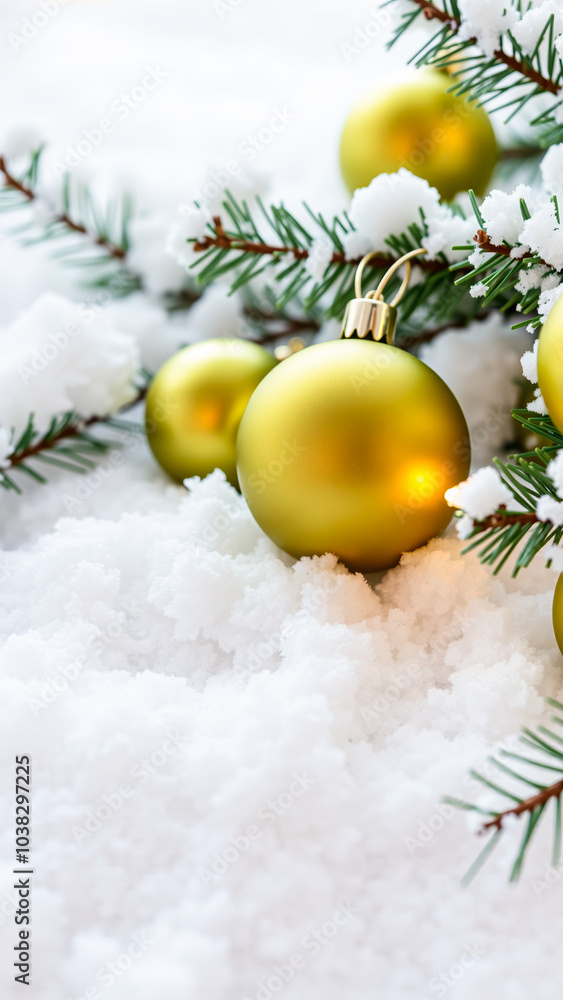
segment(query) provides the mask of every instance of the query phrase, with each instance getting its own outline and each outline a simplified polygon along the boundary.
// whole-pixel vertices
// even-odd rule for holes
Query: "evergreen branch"
[[[546,142],[545,145],[523,144],[509,147],[505,147],[500,150],[499,159],[502,161],[521,161],[538,157],[543,157],[548,146],[553,143]]]
[[[0,470],[0,486],[21,493],[21,489],[12,478],[12,470],[25,472],[37,481],[45,483],[47,479],[28,464],[32,460],[37,460],[58,466],[72,472],[83,473],[96,466],[96,457],[107,451],[116,444],[102,441],[87,434],[87,429],[95,425],[104,424],[119,429],[119,417],[144,399],[148,388],[148,383],[140,388],[134,398],[114,413],[82,419],[79,414],[72,412],[53,418],[47,432],[38,436],[34,426],[34,416],[30,416],[25,430],[18,441],[13,451],[7,458],[8,467]],[[128,424],[128,429],[136,429],[137,425]]]
[[[560,277],[561,272],[538,254],[519,243],[511,244],[507,241],[495,245],[484,228],[484,221],[473,191],[469,191],[470,198],[479,227],[474,240],[484,259],[472,262],[474,269],[463,272],[456,282],[460,286],[477,281],[487,287],[481,303],[486,307],[493,305],[501,311],[515,310],[527,317],[538,309],[544,278],[552,275]],[[533,316],[513,325],[513,329],[523,326],[534,328],[541,324],[540,317]],[[520,201],[520,210],[523,221],[530,219],[531,213],[523,197]],[[538,271],[532,282],[521,282],[522,273],[530,270],[537,267]],[[559,206],[557,196],[551,198],[555,219],[559,220]],[[452,265],[452,271],[465,269],[467,260],[458,265]],[[455,248],[470,253],[472,246]],[[522,291],[523,286],[528,290]]]
[[[256,204],[262,219],[244,202],[238,202],[228,192],[223,203],[224,214],[215,216],[208,224],[208,231],[198,239],[189,239],[197,255],[192,267],[196,269],[197,283],[205,285],[231,272],[231,292],[247,286],[255,276],[264,272],[271,276],[273,284],[265,284],[275,313],[281,313],[294,301],[305,315],[315,312],[319,320],[323,316],[341,318],[347,303],[354,295],[354,272],[362,257],[346,257],[342,238],[354,230],[346,213],[328,223],[305,206],[314,223],[317,236],[282,205],[266,207],[257,199]],[[428,280],[410,286],[400,304],[400,326],[416,313],[417,329],[448,323],[467,323],[478,308],[464,287],[456,287],[451,278],[451,266],[444,255],[430,260],[423,258],[416,262]],[[388,237],[380,253],[369,262],[372,284],[377,284],[388,268],[403,254],[420,246],[428,232],[422,211],[419,222],[412,223],[406,232]],[[313,276],[317,269],[309,264],[319,251],[323,254],[318,276]],[[393,278],[389,294],[398,287],[399,279]],[[267,235],[260,232],[264,223],[268,228]],[[471,273],[471,269],[463,265],[464,273]],[[325,244],[318,252],[318,240]]]
[[[552,798],[559,798],[563,791],[563,779],[547,787],[535,795],[523,800],[516,805],[499,813],[492,819],[484,823],[481,830],[482,833],[495,827],[498,831],[502,828],[503,822],[508,816],[513,815],[518,817],[539,807],[544,805]]]
[[[84,224],[71,218],[67,212],[53,215],[53,223],[62,225],[72,232],[87,236],[96,245],[103,248],[109,256],[121,261],[125,259],[127,252],[127,246],[122,243],[121,245],[112,242],[109,238],[98,233],[90,233]],[[16,191],[20,193],[27,202],[34,202],[37,198],[37,193],[23,182],[14,176],[8,168],[5,157],[0,154],[0,172],[3,177],[3,186]]]
[[[548,464],[563,447],[563,436],[548,416],[532,413],[526,409],[513,411],[513,416],[529,432],[545,442],[533,451],[511,456],[505,464],[496,458],[494,462],[505,485],[511,493],[515,502],[513,510],[502,504],[494,514],[475,522],[469,538],[470,544],[462,551],[467,552],[476,550],[482,563],[495,567],[494,574],[498,573],[512,554],[517,552],[512,575],[516,576],[520,569],[527,567],[546,545],[559,545],[563,537],[563,527],[548,520],[540,520],[536,511],[539,498],[546,495],[559,502],[559,498],[554,484],[546,472]]]
[[[507,244],[496,245],[492,243],[488,234],[480,228],[474,238],[474,241],[477,245],[479,249],[485,252],[507,257],[511,257],[511,251],[514,248]],[[515,259],[521,261],[533,258],[535,263],[539,263],[545,266],[551,266],[544,261],[531,251],[527,251]]]
[[[505,505],[502,505],[497,512],[480,521],[475,522],[475,529],[479,532],[489,531],[492,528],[503,528],[517,524],[520,525],[529,525],[539,523],[539,519],[534,512],[524,512],[508,513]]]
[[[452,2],[451,11],[428,0],[410,0],[413,9],[405,12],[390,44],[394,44],[403,33],[410,28],[418,17],[423,15],[426,20],[437,23],[438,28],[430,40],[426,41],[411,60],[418,67],[427,65],[448,70],[452,77],[451,91],[459,96],[465,96],[481,105],[493,102],[496,109],[511,109],[509,119],[523,109],[532,98],[547,95],[553,99],[530,124],[544,129],[541,137],[543,146],[550,131],[560,134],[561,130],[554,113],[561,102],[560,90],[563,77],[563,64],[555,43],[553,14],[548,16],[533,53],[527,54],[509,29],[503,33],[498,46],[492,55],[485,53],[480,47],[476,37],[460,40],[461,21],[457,4]],[[521,17],[526,12],[520,0],[514,0],[512,6]]]
[[[519,794],[509,789],[500,788],[488,778],[476,771],[470,772],[483,786],[511,799],[513,804],[501,810],[484,809],[480,806],[448,796],[445,800],[457,808],[485,813],[488,817],[477,832],[481,835],[492,832],[491,838],[462,881],[466,886],[477,873],[504,831],[507,817],[528,818],[509,880],[516,881],[521,873],[526,854],[538,822],[551,801],[555,802],[555,821],[552,854],[552,865],[557,868],[560,863],[562,836],[563,756],[560,746],[563,739],[541,724],[535,731],[528,728],[522,728],[520,739],[522,745],[533,750],[536,756],[526,756],[504,749],[489,759],[497,770],[517,783],[533,789],[533,794]],[[557,710],[557,714],[551,716],[551,721],[563,727],[563,704],[549,697],[546,703]],[[545,784],[540,778],[547,769],[556,778]],[[508,759],[513,766],[506,765]]]
[[[291,254],[297,261],[305,261],[310,255],[309,248],[287,245],[273,245],[263,242],[258,242],[242,238],[237,233],[230,233],[225,230],[220,216],[213,216],[213,234],[205,235],[200,241],[194,241],[193,249],[197,252],[204,252],[212,248],[217,248],[257,256],[274,256]],[[327,266],[338,264],[353,267],[357,267],[362,257],[347,258],[343,251],[338,250],[333,253]],[[446,262],[422,259],[416,261],[418,267],[430,273],[436,273],[446,270],[449,266]],[[397,258],[387,254],[382,254],[373,258],[368,262],[367,266],[377,269],[389,268],[395,262]]]
[[[557,83],[551,79],[542,75],[538,70],[534,69],[533,65],[524,59],[515,58],[501,49],[496,49],[493,54],[496,61],[504,65],[513,72],[517,73],[533,83],[542,91],[556,95],[560,91]],[[426,20],[430,21],[435,19],[446,25],[452,35],[457,34],[461,26],[460,19],[447,13],[428,0],[409,0],[420,8]],[[465,41],[466,45],[476,46],[478,43],[475,37]]]

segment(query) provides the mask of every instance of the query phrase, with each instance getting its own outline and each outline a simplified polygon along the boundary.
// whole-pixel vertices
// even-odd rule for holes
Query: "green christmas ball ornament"
[[[558,299],[550,311],[540,333],[538,348],[538,383],[550,417],[559,431],[563,433],[563,297]]]
[[[260,345],[236,337],[202,341],[184,348],[167,360],[154,377],[148,391],[146,405],[146,431],[149,444],[156,459],[163,469],[178,483],[191,476],[205,477],[216,468],[223,469],[230,483],[238,488],[236,468],[236,439],[240,422],[249,399],[260,382],[277,364],[277,359]]]
[[[454,512],[445,499],[445,492],[468,476],[470,455],[468,428],[458,403],[447,385],[419,359],[391,345],[396,316],[395,303],[385,303],[380,295],[387,279],[402,261],[397,262],[375,291],[361,298],[361,272],[369,254],[358,268],[356,290],[360,295],[348,305],[340,340],[318,344],[295,354],[266,376],[249,401],[240,426],[237,445],[239,478],[243,494],[257,523],[278,546],[296,558],[334,552],[349,569],[372,573],[397,564],[403,552],[422,546],[445,529]]]
[[[423,71],[411,80],[365,99],[353,109],[344,127],[340,148],[340,161],[343,178],[350,191],[367,186],[374,177],[382,173],[395,173],[400,167],[405,167],[437,189],[444,200],[449,201],[459,192],[473,188],[479,196],[484,194],[498,158],[496,138],[489,118],[484,109],[448,92],[453,82],[446,74],[434,71]]]
[[[553,627],[556,640],[560,651],[563,655],[563,573],[558,578],[554,593],[552,613]]]

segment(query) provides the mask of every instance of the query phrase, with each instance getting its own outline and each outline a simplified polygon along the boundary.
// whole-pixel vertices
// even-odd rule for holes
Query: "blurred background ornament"
[[[345,124],[340,144],[340,160],[343,177],[350,191],[367,186],[374,177],[382,173],[393,173],[403,166],[436,187],[443,199],[450,201],[458,192],[473,188],[479,196],[484,193],[496,163],[498,155],[496,139],[490,120],[484,109],[448,92],[454,83],[446,74],[434,71],[422,71],[411,80],[365,98],[352,111]]]
[[[228,338],[202,341],[184,348],[167,360],[155,376],[147,393],[146,428],[148,441],[155,457],[164,470],[174,479],[180,482],[191,476],[205,477],[216,468],[222,469],[231,483],[238,487],[236,471],[236,436],[245,407],[256,386],[278,362],[263,346],[242,339]]]

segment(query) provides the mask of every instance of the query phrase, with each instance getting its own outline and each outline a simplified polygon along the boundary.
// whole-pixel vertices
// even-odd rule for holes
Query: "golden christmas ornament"
[[[484,194],[498,157],[495,135],[487,113],[473,103],[447,92],[453,83],[445,74],[433,71],[420,72],[415,79],[364,100],[354,108],[345,125],[341,139],[340,158],[343,177],[350,190],[367,186],[374,177],[382,173],[393,173],[403,166],[438,190],[443,199],[450,200],[459,192],[472,188],[480,195]]]
[[[186,477],[207,475],[217,468],[222,469],[231,483],[238,487],[236,471],[236,436],[245,407],[256,386],[277,363],[276,359],[261,346],[241,339],[231,338],[202,341],[184,348],[167,360],[155,376],[148,391],[146,407],[146,428],[149,444],[159,464],[174,479],[181,482]]]
[[[550,311],[540,333],[538,349],[538,380],[540,389],[550,417],[559,431],[563,433],[563,298],[559,298]]]
[[[554,593],[552,615],[553,623],[553,627],[557,644],[563,654],[563,573],[558,578]]]
[[[240,425],[237,445],[239,481],[254,519],[277,545],[296,558],[334,552],[350,569],[368,572],[385,569],[397,563],[402,553],[419,547],[444,530],[453,512],[444,499],[445,491],[468,476],[470,453],[467,425],[455,397],[442,380],[420,360],[391,345],[397,316],[395,307],[409,280],[410,257],[425,251],[417,250],[396,262],[376,289],[361,297],[362,270],[372,254],[363,259],[356,276],[356,298],[348,304],[340,340],[318,344],[298,352],[269,373],[251,397]],[[395,300],[389,305],[381,298],[385,284],[403,261],[408,271]]]

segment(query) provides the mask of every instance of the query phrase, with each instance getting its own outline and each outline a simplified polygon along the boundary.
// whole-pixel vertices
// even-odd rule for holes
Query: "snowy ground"
[[[561,873],[548,870],[549,830],[540,831],[519,887],[505,884],[514,842],[511,833],[470,890],[458,886],[479,845],[463,816],[440,804],[444,792],[470,798],[476,792],[466,772],[541,714],[544,695],[562,696],[561,667],[549,621],[555,575],[539,566],[515,580],[493,578],[450,536],[404,558],[399,567],[369,583],[335,565],[331,557],[292,564],[259,532],[240,497],[216,475],[190,493],[164,479],[141,441],[133,439],[125,458],[99,486],[79,492],[75,477],[59,474],[44,488],[1,499],[0,717],[3,749],[0,914],[1,997],[19,997],[22,988],[13,983],[13,754],[33,757],[33,986],[34,1000],[208,1000],[419,1000],[444,995],[456,1000],[555,1000],[560,972]],[[61,5],[38,35],[16,53],[8,37],[37,6],[28,1],[0,14],[1,75],[13,123],[32,120],[63,153],[153,66],[170,76],[79,168],[108,183],[123,182],[168,217],[198,189],[207,169],[220,169],[282,107],[296,117],[252,166],[272,176],[273,194],[338,209],[346,196],[337,172],[336,143],[345,112],[377,75],[397,70],[380,37],[348,60],[342,49],[373,16],[374,4],[242,0],[221,17],[211,0],[119,0]],[[0,244],[0,326],[5,327],[45,289],[78,297],[71,275],[5,239]]]

